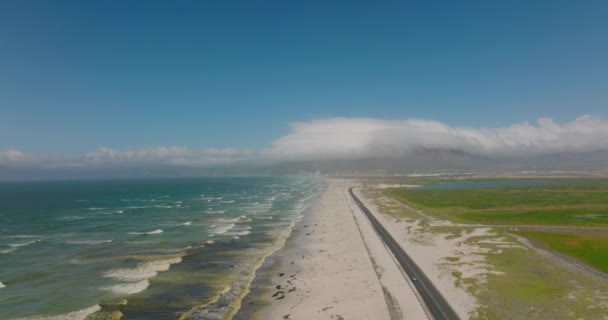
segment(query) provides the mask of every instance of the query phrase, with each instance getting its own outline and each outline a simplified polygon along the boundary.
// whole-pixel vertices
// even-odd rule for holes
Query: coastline
[[[301,246],[305,242],[304,230],[303,226],[311,224],[312,217],[319,207],[320,201],[320,194],[302,213],[302,218],[296,221],[289,234],[284,240],[282,244],[277,245],[277,249],[269,253],[261,264],[255,271],[247,293],[242,297],[239,308],[234,310],[233,320],[238,320],[259,319],[259,315],[264,309],[268,307],[271,301],[268,297],[272,295],[273,283],[273,277],[290,264],[286,263],[285,252],[292,252]]]
[[[257,273],[250,294],[243,299],[243,307],[233,319],[253,319],[403,319],[405,314],[408,318],[425,319],[426,314],[416,295],[384,246],[362,214],[357,211],[346,193],[347,187],[360,184],[352,180],[328,179],[326,187],[320,197],[293,229],[283,248],[271,255]]]

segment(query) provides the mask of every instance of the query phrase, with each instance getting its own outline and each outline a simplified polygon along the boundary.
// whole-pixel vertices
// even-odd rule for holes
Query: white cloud
[[[3,163],[15,162],[23,160],[26,158],[26,155],[20,151],[15,149],[8,149],[10,150],[0,151],[0,164]]]
[[[421,149],[436,149],[461,151],[475,155],[495,157],[513,157],[598,151],[608,150],[608,118],[583,116],[572,121],[559,124],[550,119],[539,119],[535,124],[521,123],[501,128],[481,128],[453,127],[437,121],[420,119],[390,120],[363,118],[332,118],[293,123],[289,134],[274,141],[268,149],[231,148],[210,148],[197,150],[178,146],[158,147],[124,150],[101,148],[83,155],[50,157],[28,155],[13,149],[0,152],[0,165],[54,167],[97,167],[166,165],[173,166],[202,166],[235,165],[246,163],[266,163],[295,160],[343,159],[377,157],[396,157]]]
[[[401,121],[360,118],[340,118],[315,120],[308,122],[293,123],[291,133],[275,141],[270,152],[278,158],[294,159],[347,158],[399,156],[418,149],[436,149],[461,151],[476,155],[504,157],[608,150],[608,119],[589,116],[584,116],[567,123],[559,124],[550,119],[541,119],[535,124],[524,123],[516,124],[507,127],[490,129],[484,128],[452,127],[440,122],[431,120],[411,119]]]

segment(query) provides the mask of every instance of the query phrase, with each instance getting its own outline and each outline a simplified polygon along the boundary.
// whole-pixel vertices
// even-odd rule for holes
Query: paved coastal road
[[[455,320],[459,318],[444,298],[422,271],[404,251],[384,227],[363,204],[353,191],[353,186],[348,190],[355,202],[369,219],[376,231],[395,257],[403,269],[410,278],[420,296],[423,300],[433,319],[438,320]]]

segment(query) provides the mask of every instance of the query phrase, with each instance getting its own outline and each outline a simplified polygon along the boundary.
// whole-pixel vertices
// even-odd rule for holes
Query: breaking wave
[[[66,241],[66,243],[76,245],[95,245],[107,243],[111,243],[113,240],[111,239],[109,240],[70,240]]]
[[[163,233],[163,230],[161,229],[157,229],[152,231],[146,232],[129,232],[129,234],[134,235],[150,235]]]
[[[140,292],[146,289],[149,285],[148,279],[156,276],[160,272],[166,271],[170,269],[171,265],[180,263],[182,260],[182,256],[174,257],[167,259],[150,261],[138,264],[136,267],[110,270],[103,275],[103,277],[125,282],[105,287],[101,288],[118,294],[132,294]]]
[[[93,305],[93,306],[80,310],[64,314],[52,316],[36,316],[14,319],[15,320],[84,320],[90,315],[102,309],[100,305]]]
[[[20,243],[10,244],[8,245],[12,248],[17,248],[25,246],[36,243],[40,242],[42,240],[36,240],[28,242],[24,243]]]

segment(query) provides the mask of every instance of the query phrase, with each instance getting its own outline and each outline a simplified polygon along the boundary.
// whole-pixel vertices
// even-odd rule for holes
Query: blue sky
[[[179,1],[1,1],[0,6],[0,150],[15,149],[34,154],[81,154],[102,147],[124,149],[160,146],[262,148],[289,132],[289,123],[336,117],[392,119],[422,118],[436,120],[453,126],[496,128],[548,116],[561,123],[585,114],[608,117],[608,1],[489,1],[383,1]]]

